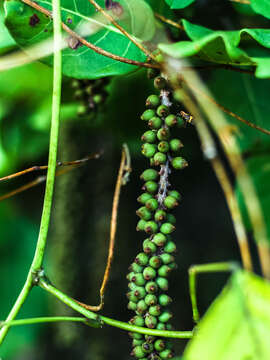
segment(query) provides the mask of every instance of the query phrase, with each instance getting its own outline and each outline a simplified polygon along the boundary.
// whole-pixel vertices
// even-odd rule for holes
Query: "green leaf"
[[[196,0],[165,0],[167,4],[172,8],[170,9],[182,9],[188,6]]]
[[[242,29],[238,31],[216,31],[197,25],[191,23],[186,20],[182,21],[186,34],[193,41],[182,41],[172,44],[159,44],[159,48],[164,52],[169,55],[176,58],[182,58],[194,56],[200,59],[216,63],[236,65],[243,65],[256,66],[256,76],[261,78],[270,77],[270,58],[269,60],[270,53],[268,49],[270,48],[270,29]],[[245,47],[245,49],[240,48],[240,45]]]
[[[0,12],[0,54],[2,54],[12,49],[16,46],[16,42],[13,40],[4,24],[4,17],[2,12]],[[1,8],[0,10],[2,10]]]
[[[239,271],[232,276],[230,282],[210,307],[203,319],[199,324],[196,334],[189,343],[184,354],[184,360],[270,360],[270,354],[269,338],[270,328],[270,286],[268,282],[251,273]]]
[[[259,14],[265,17],[270,18],[270,4],[269,0],[251,0],[251,6],[254,11]]]
[[[95,8],[88,1],[68,0],[61,1],[62,11],[62,20],[74,31],[82,31],[82,29],[91,29],[95,28],[95,32],[91,36],[85,37],[88,41],[101,48],[116,55],[139,61],[145,61],[146,57],[140,50],[115,27],[107,25],[103,26],[106,22],[101,14],[97,15]],[[49,18],[17,0],[5,1],[5,22],[12,36],[21,47],[24,48],[42,41],[53,35],[52,22]],[[111,75],[124,74],[137,68],[135,66],[122,63],[96,53],[92,50],[84,46],[79,46],[75,49],[67,47],[63,52],[63,74],[76,78],[97,78]],[[127,31],[140,40],[150,40],[153,36],[155,32],[155,22],[153,13],[149,5],[144,0],[119,0],[120,3],[123,8],[123,19],[119,22]],[[51,10],[51,1],[37,1],[39,5]],[[53,62],[51,57],[45,60],[50,64]],[[98,2],[102,7],[104,4],[104,0],[99,0]]]
[[[248,159],[246,163],[249,173],[252,178],[256,191],[259,201],[261,205],[265,221],[267,228],[268,237],[270,240],[270,163],[270,159],[269,155],[265,154],[254,156]],[[238,185],[236,185],[236,193],[240,207],[243,217],[245,225],[248,230],[252,229],[248,216],[243,196],[240,190]]]
[[[270,106],[268,99],[270,91],[270,84],[269,80],[256,78],[249,75],[220,69],[211,71],[207,81],[207,85],[209,89],[218,103],[249,122],[266,129],[270,130],[269,118]],[[236,136],[242,153],[258,152],[267,151],[270,147],[270,136],[250,127],[224,112],[223,114],[235,130],[234,133]]]

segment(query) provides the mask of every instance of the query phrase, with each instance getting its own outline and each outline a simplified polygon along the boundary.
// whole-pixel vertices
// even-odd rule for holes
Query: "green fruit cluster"
[[[143,251],[137,255],[130,267],[127,277],[129,290],[127,296],[129,301],[128,308],[137,314],[130,320],[131,324],[152,329],[171,330],[173,326],[169,324],[172,315],[168,308],[172,300],[167,294],[169,287],[168,278],[172,270],[176,268],[174,254],[176,250],[176,245],[170,235],[175,229],[176,220],[171,211],[176,208],[181,200],[180,192],[171,189],[168,178],[172,168],[177,170],[187,167],[187,161],[180,155],[183,144],[179,139],[172,136],[173,128],[184,126],[182,118],[172,113],[167,81],[162,76],[156,76],[154,80],[154,86],[160,90],[160,95],[150,95],[146,101],[146,109],[140,118],[147,123],[149,128],[142,136],[142,154],[150,160],[150,166],[141,175],[141,179],[144,183],[143,192],[137,199],[141,206],[136,213],[140,219],[137,225],[137,231],[144,231],[148,236],[143,242]],[[162,337],[146,336],[136,333],[131,333],[133,350],[131,354],[139,359],[147,360],[171,359],[174,355],[170,342]]]
[[[108,95],[107,91],[105,89],[106,85],[108,84],[109,80],[108,78],[102,78],[94,80],[79,80],[73,79],[71,85],[74,90],[74,96],[76,100],[81,101],[77,112],[79,116],[85,116],[92,112],[97,110],[99,106],[101,106],[105,101]]]

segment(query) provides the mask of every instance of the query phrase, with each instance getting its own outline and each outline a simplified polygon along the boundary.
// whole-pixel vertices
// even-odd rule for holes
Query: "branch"
[[[107,324],[107,325],[119,328],[123,330],[133,332],[160,337],[174,338],[183,339],[188,339],[193,337],[193,331],[173,331],[155,330],[136,326],[120,321],[109,318],[104,316],[98,315],[86,309],[77,303],[76,301],[60,291],[50,284],[44,278],[40,278],[38,285],[45,290],[53,295],[61,301],[76,311],[80,313],[86,317],[101,324]]]
[[[115,243],[115,238],[117,227],[117,221],[118,209],[121,187],[126,184],[127,180],[126,176],[131,172],[129,151],[127,146],[125,143],[122,151],[122,155],[116,184],[115,189],[113,201],[112,212],[110,227],[110,236],[108,256],[102,284],[100,290],[100,304],[97,306],[93,306],[85,304],[81,302],[77,301],[76,302],[83,307],[88,310],[95,311],[99,311],[103,308],[104,304],[104,296],[106,288],[107,283],[109,279],[109,276],[113,258]]]
[[[24,285],[17,299],[6,320],[8,322],[14,320],[30,292],[33,286],[33,273],[39,271],[43,261],[45,247],[46,243],[51,211],[56,165],[56,160],[58,140],[59,124],[60,111],[61,93],[62,69],[62,61],[61,50],[59,50],[59,43],[61,43],[62,34],[61,33],[61,19],[60,0],[52,0],[54,17],[53,25],[54,29],[54,57],[53,88],[52,111],[51,129],[50,138],[49,154],[48,167],[48,171],[45,194],[42,214],[38,239],[35,252],[34,258],[29,271]],[[4,326],[0,331],[0,345],[8,332],[9,326]]]
[[[160,14],[155,12],[155,14],[154,12],[155,17],[168,24],[172,26],[181,30],[184,30],[184,27],[178,23],[167,18]]]
[[[109,52],[99,47],[98,47],[91,43],[86,40],[68,27],[65,23],[61,22],[61,25],[64,31],[65,31],[75,38],[82,44],[99,54],[110,58],[114,60],[118,61],[132,65],[149,68],[155,68],[159,69],[161,67],[157,64],[145,63],[134,60],[133,60],[116,55]],[[51,12],[31,0],[20,0],[24,3],[28,5],[42,13],[51,18],[53,18],[53,16]]]

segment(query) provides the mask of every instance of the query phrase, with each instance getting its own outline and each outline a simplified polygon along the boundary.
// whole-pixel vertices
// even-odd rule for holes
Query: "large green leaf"
[[[182,41],[172,44],[160,44],[159,47],[162,51],[171,56],[177,58],[182,58],[194,56],[203,60],[223,64],[256,66],[256,76],[262,78],[270,77],[270,48],[270,29],[244,29],[237,31],[216,31],[197,25],[191,23],[186,20],[182,21],[186,34],[193,41]],[[244,46],[244,51],[241,47],[239,46]]]
[[[170,5],[171,9],[182,9],[188,6],[196,0],[165,0],[168,5]]]
[[[267,228],[268,237],[270,240],[270,155],[266,153],[261,155],[254,156],[245,161],[255,186],[257,195],[261,205],[264,216],[265,221]],[[243,196],[238,186],[236,186],[236,192],[238,200],[243,217],[246,227],[249,231],[252,228],[248,217],[246,207],[244,201]]]
[[[252,8],[255,12],[268,18],[270,18],[270,4],[269,0],[251,0],[251,6]]]
[[[7,29],[4,24],[4,18],[1,7],[0,8],[0,54],[2,54],[8,51],[13,48],[16,44],[12,37],[10,35]]]
[[[270,104],[268,100],[270,89],[270,84],[269,80],[256,78],[246,74],[238,73],[226,70],[213,70],[207,80],[207,85],[216,101],[224,107],[240,116],[251,123],[266,129],[270,130],[269,113],[270,115]],[[234,126],[237,139],[242,153],[259,152],[270,150],[270,136],[252,128],[227,114],[223,113],[230,124]]]
[[[239,271],[233,275],[230,282],[223,291],[213,303],[200,323],[198,329],[194,338],[190,341],[184,354],[184,360],[270,360],[270,354],[269,338],[270,330],[270,286],[268,282],[250,273]]]
[[[95,33],[90,36],[86,37],[90,42],[114,54],[135,60],[141,61],[145,61],[145,55],[129,40],[113,26],[102,26],[104,18],[99,15],[99,25],[95,22],[97,14],[94,7],[88,1],[70,0],[61,0],[62,12],[62,20],[73,30],[96,28]],[[52,21],[47,17],[28,6],[17,0],[5,1],[5,22],[11,34],[18,44],[24,48],[37,43],[52,36]],[[110,75],[123,74],[135,69],[136,67],[116,61],[96,53],[87,47],[79,46],[75,49],[67,47],[63,52],[63,74],[77,78],[97,78]],[[149,5],[143,0],[120,0],[119,2],[123,9],[123,20],[118,22],[131,34],[141,40],[150,40],[154,34],[155,30],[155,23],[153,13]],[[46,8],[51,10],[51,1],[40,0],[37,3]],[[104,0],[96,1],[102,6],[104,6]],[[47,62],[52,63],[51,57]]]

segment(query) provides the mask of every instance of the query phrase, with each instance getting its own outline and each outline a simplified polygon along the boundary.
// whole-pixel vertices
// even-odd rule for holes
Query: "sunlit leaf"
[[[168,5],[173,9],[182,9],[188,6],[196,0],[165,0]]]
[[[268,18],[270,18],[270,2],[267,0],[251,0],[251,6],[252,8],[255,12]]]

